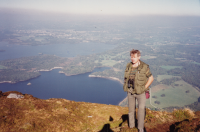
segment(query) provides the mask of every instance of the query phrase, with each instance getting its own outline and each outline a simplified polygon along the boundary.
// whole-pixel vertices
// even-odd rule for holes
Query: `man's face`
[[[139,56],[136,54],[131,54],[131,60],[133,64],[134,62],[134,64],[138,62],[140,60],[140,56]]]

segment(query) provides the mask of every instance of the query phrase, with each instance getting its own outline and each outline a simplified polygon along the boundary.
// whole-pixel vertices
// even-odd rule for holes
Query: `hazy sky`
[[[106,15],[104,14],[113,15],[139,15],[143,14],[147,15],[149,14],[170,15],[196,15],[200,16],[200,0],[0,0],[0,7],[7,8],[13,8],[32,9],[48,11],[59,12],[69,13],[84,14],[99,14]]]

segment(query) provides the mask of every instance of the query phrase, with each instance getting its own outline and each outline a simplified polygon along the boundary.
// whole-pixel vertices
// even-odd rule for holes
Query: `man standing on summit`
[[[138,106],[138,126],[139,132],[144,132],[144,128],[145,110],[146,97],[145,92],[150,89],[148,87],[150,86],[154,79],[153,76],[150,71],[149,65],[148,65],[140,60],[141,55],[139,50],[134,50],[134,49],[130,51],[131,61],[131,62],[127,64],[125,71],[124,78],[124,83],[123,87],[124,91],[126,91],[128,95],[129,119],[129,126],[130,128],[134,128],[135,126],[135,110],[136,100],[137,98]]]

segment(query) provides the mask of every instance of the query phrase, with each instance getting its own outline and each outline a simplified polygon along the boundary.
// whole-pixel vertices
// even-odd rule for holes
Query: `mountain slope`
[[[131,129],[128,128],[128,108],[119,106],[101,104],[81,102],[70,101],[65,99],[56,99],[56,98],[45,100],[36,98],[31,95],[26,94],[24,95],[21,93],[14,91],[10,92],[0,93],[0,131],[18,131],[22,132],[29,131],[41,131],[72,132],[83,131],[81,132],[92,131],[96,132],[98,131],[102,132],[111,131],[119,131],[124,132],[129,131],[133,131],[137,132],[137,128]],[[171,113],[163,111],[153,111],[146,109],[145,129],[149,132],[153,132],[158,131],[160,132],[188,130],[189,131],[200,131],[200,112],[194,112],[189,109],[179,110],[175,110]],[[20,99],[10,98],[6,97],[11,93],[15,93],[19,95],[23,95],[25,97]]]

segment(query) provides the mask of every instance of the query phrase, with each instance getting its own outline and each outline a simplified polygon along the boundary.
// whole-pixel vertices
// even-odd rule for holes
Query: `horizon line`
[[[16,11],[19,11],[17,12],[19,13],[24,14],[43,13],[39,15],[46,14],[50,14],[54,15],[59,14],[67,15],[84,16],[114,16],[119,17],[117,16],[125,17],[129,17],[146,16],[166,16],[177,17],[175,16],[179,17],[183,16],[187,17],[192,16],[196,17],[200,17],[200,14],[196,15],[198,14],[169,14],[171,13],[165,14],[161,14],[157,13],[159,14],[152,13],[146,14],[148,13],[142,13],[138,14],[140,13],[130,14],[132,13],[128,14],[115,14],[109,13],[105,14],[95,13],[78,13],[66,12],[54,11],[46,10],[34,9],[18,8],[2,7],[0,7],[0,10],[3,10],[7,12],[8,13],[13,14],[11,13],[15,14],[17,13]],[[24,11],[28,11],[29,12],[24,12]],[[16,10],[14,11],[11,10]]]

